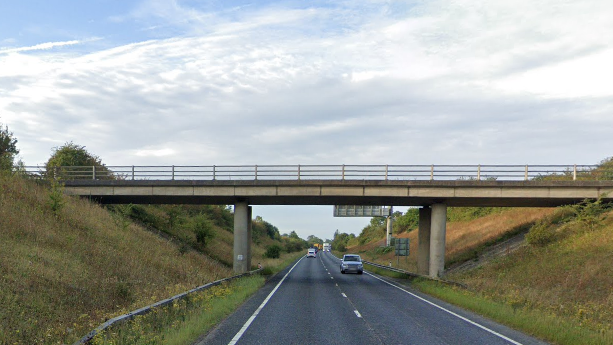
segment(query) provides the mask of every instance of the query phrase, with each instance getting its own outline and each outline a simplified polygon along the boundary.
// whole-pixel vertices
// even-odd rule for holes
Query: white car
[[[355,272],[360,275],[363,274],[363,266],[362,261],[360,256],[355,254],[345,254],[341,262],[340,267],[340,271],[343,275],[348,272]]]
[[[316,250],[313,248],[309,248],[307,254],[307,258],[311,257],[315,258],[316,256]]]

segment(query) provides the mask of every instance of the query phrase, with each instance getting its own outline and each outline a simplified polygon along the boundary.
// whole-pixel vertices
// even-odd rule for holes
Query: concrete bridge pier
[[[444,274],[445,245],[446,231],[447,207],[445,204],[433,204],[431,214],[430,252],[429,269],[429,276],[433,278],[442,278]]]
[[[386,231],[386,246],[390,246],[391,245],[391,241],[393,234],[393,220],[392,216],[388,216],[387,218]]]
[[[251,240],[252,236],[251,229],[252,208],[245,202],[239,202],[234,205],[234,236],[233,259],[233,269],[235,273],[244,273],[249,271],[251,267]]]
[[[430,207],[424,207],[419,209],[418,236],[417,266],[418,274],[425,275],[429,275],[430,249],[431,223],[431,216],[432,212]]]

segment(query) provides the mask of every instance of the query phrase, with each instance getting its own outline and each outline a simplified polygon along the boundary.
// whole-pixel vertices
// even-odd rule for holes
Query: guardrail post
[[[135,178],[135,168],[133,164],[132,169],[132,180],[136,179]]]
[[[481,177],[481,167],[479,163],[478,167],[477,176],[477,180],[480,181]]]
[[[344,182],[345,178],[345,164],[343,164],[342,167],[342,179]]]
[[[388,179],[388,166],[386,163],[385,168],[385,181],[389,180]]]
[[[434,180],[434,165],[431,165],[431,169],[430,180]]]
[[[525,167],[525,171],[524,180],[527,181],[528,181],[528,173],[529,169],[527,164]]]
[[[298,181],[302,180],[301,179],[301,166],[299,163],[297,173]]]
[[[255,178],[256,182],[258,178],[258,167],[259,166],[255,165]]]
[[[578,165],[574,164],[573,171],[573,181],[576,181],[577,177],[577,166]]]
[[[94,166],[96,165],[92,166],[92,174],[93,180],[96,180],[96,166]]]

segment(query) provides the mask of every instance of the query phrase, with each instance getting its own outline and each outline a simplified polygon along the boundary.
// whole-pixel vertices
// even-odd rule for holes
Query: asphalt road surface
[[[340,273],[339,260],[330,253],[320,252],[316,258],[304,257],[274,277],[241,307],[196,344],[401,344],[486,344],[490,345],[505,344],[546,344],[524,334],[410,289],[366,272],[362,275]]]

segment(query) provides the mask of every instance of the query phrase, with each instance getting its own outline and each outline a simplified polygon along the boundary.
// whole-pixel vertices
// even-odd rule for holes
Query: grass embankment
[[[541,316],[552,316],[558,321],[543,326],[536,334],[552,342],[564,344],[576,344],[575,339],[582,339],[580,343],[613,344],[613,214],[609,213],[596,223],[588,224],[584,217],[572,217],[566,220],[553,216],[545,219],[530,231],[547,230],[552,236],[546,244],[526,246],[511,254],[478,269],[449,276],[450,278],[467,284],[484,299],[511,306],[516,310],[529,311],[538,311]],[[568,211],[559,208],[558,213],[563,214]]]
[[[539,208],[529,209],[524,208],[500,210],[482,217],[469,208],[470,216],[461,216],[462,208],[449,209],[453,219],[447,224],[446,249],[446,265],[450,265],[475,258],[490,245],[503,240],[514,234],[527,231],[530,226],[540,219],[552,213],[554,209],[543,209]],[[391,262],[393,266],[412,272],[417,272],[417,230],[394,235],[394,237],[410,239],[410,257],[397,259],[393,250],[382,247],[384,243],[383,239],[359,246],[349,247],[347,251],[359,253],[367,260],[387,266]]]
[[[132,222],[130,218],[120,212],[110,212],[96,204],[75,198],[64,197],[61,192],[17,176],[0,175],[0,344],[52,344],[73,343],[106,320],[213,281],[233,275],[232,268],[190,247],[193,243],[207,247],[217,242],[231,242],[231,233],[214,224],[211,229],[215,234],[206,238],[209,242],[185,241],[162,237]],[[254,245],[254,253],[263,253],[265,249]],[[231,255],[231,246],[225,244],[223,250]]]
[[[551,210],[518,209],[465,222],[449,223],[447,235],[447,262],[475,256],[474,251],[486,250],[488,243],[498,242],[494,234],[502,238],[527,224],[532,245],[525,245],[476,269],[449,274],[446,278],[468,285],[469,289],[461,289],[426,281],[417,280],[413,285],[427,293],[474,311],[505,324],[556,344],[613,344],[613,238],[613,213],[598,214],[588,205],[581,209],[568,207]],[[381,261],[395,261],[385,258],[381,248],[375,247],[361,254],[366,257],[377,257]],[[415,258],[413,253],[408,266],[410,272],[415,270]]]
[[[192,344],[201,336],[230,314],[259,289],[266,282],[263,275],[255,275],[238,279],[207,290],[192,294],[188,298],[178,301],[171,306],[156,309],[150,313],[109,329],[101,335],[95,337],[93,343],[97,345],[108,344],[170,344],[181,345]],[[265,266],[264,275],[276,273],[304,254],[291,253],[293,254],[284,254],[280,259],[268,259],[267,263],[272,266]]]

